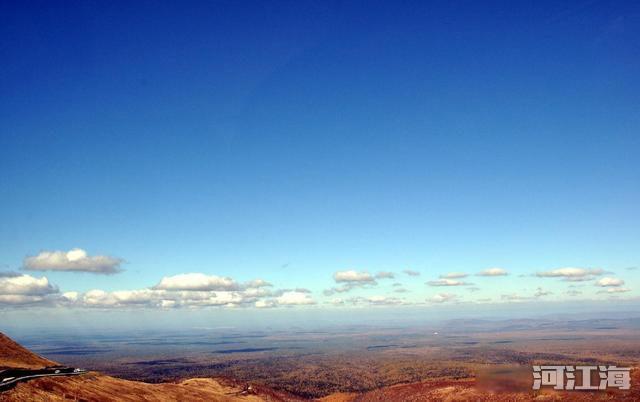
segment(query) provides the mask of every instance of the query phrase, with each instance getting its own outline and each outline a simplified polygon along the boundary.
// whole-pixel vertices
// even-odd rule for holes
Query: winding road
[[[86,373],[87,371],[83,369],[67,367],[53,367],[49,368],[39,369],[34,370],[26,369],[8,369],[0,371],[0,391],[4,390],[21,381],[25,381],[36,378],[52,376],[59,376],[80,375]]]

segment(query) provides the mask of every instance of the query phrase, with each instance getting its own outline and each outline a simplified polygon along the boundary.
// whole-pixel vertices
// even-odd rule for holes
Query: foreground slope
[[[1,333],[0,334],[0,368],[18,368],[37,369],[58,364],[54,362],[37,355],[20,345],[8,337]]]
[[[143,400],[154,401],[248,401],[283,400],[277,397],[254,395],[242,395],[240,388],[223,385],[212,379],[192,379],[179,383],[151,384],[133,381],[123,380],[90,372],[88,375],[69,377],[49,377],[18,384],[14,389],[0,394],[0,401],[53,401],[76,400],[99,401],[139,401]]]

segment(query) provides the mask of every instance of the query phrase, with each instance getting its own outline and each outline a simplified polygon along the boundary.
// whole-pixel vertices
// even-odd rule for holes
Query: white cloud
[[[330,288],[323,291],[323,295],[330,296],[336,293],[344,293],[349,291],[357,287],[359,287],[363,285],[355,284],[346,284],[344,285]]]
[[[253,280],[240,285],[232,278],[196,273],[187,273],[162,278],[157,285],[151,288],[108,292],[98,289],[91,290],[83,294],[75,292],[64,293],[59,299],[60,303],[68,306],[100,308],[134,307],[168,308],[194,308],[222,306],[227,307],[242,307],[251,306],[262,307],[275,306],[277,302],[268,298],[276,296],[284,296],[284,303],[292,303],[296,301],[290,299],[292,295],[285,296],[289,292],[304,294],[308,293],[307,289],[285,290],[271,290],[272,284],[262,279]]]
[[[158,297],[158,293],[149,289],[107,292],[97,289],[87,291],[84,295],[76,297],[75,302],[80,303],[84,306],[91,307],[112,307],[121,306],[156,306],[160,301]]]
[[[617,287],[611,287],[604,290],[597,292],[600,293],[610,293],[608,294],[615,293],[621,293],[628,292],[632,289],[627,288]]]
[[[181,297],[175,300],[177,305],[189,307],[211,307],[220,306],[235,307],[249,303],[255,302],[255,298],[247,298],[242,292],[232,291],[213,291],[209,292],[206,292],[206,297],[202,297],[190,298],[188,293],[182,293]],[[165,299],[171,299],[170,295],[165,295]]]
[[[255,302],[254,306],[257,308],[271,308],[276,306],[276,304],[274,301],[270,300],[259,300]]]
[[[128,290],[109,292],[103,290],[95,289],[66,300],[70,304],[79,307],[111,308],[118,307],[155,307],[162,308],[187,307],[191,308],[200,307],[233,306],[253,304],[260,299],[235,291],[171,291],[151,289]]]
[[[24,274],[12,273],[9,275],[0,276],[0,307],[5,306],[14,306],[12,307],[35,305],[51,305],[58,296],[59,291],[57,287],[49,282],[49,280],[45,277],[38,278]]]
[[[140,290],[131,290],[117,291],[111,292],[111,295],[117,300],[118,304],[124,305],[139,304],[148,304],[156,300],[156,295],[154,291],[150,289],[142,289]]]
[[[244,287],[249,288],[271,287],[274,286],[270,283],[262,279],[256,279],[245,283]]]
[[[435,280],[426,282],[427,285],[432,286],[461,286],[470,285],[469,283],[452,279],[438,279],[440,280]]]
[[[265,287],[262,287],[258,288],[248,288],[241,291],[242,294],[246,297],[265,297],[274,295],[274,293],[278,293],[279,292],[274,292],[269,289],[263,288]],[[283,291],[278,291],[281,292]]]
[[[359,296],[350,298],[345,300],[340,298],[333,299],[328,303],[338,306],[342,306],[347,304],[355,306],[387,306],[407,304],[404,300],[399,298],[376,295],[376,296],[365,297]]]
[[[41,296],[49,294],[57,293],[58,291],[57,287],[49,283],[48,279],[45,277],[38,278],[28,275],[20,275],[18,276],[14,276],[0,277],[0,295],[18,295]]]
[[[376,273],[375,278],[380,279],[391,279],[395,278],[395,274],[392,272],[383,271]]]
[[[81,302],[86,306],[111,306],[116,304],[116,300],[112,297],[106,292],[102,290],[96,289],[88,291],[82,296]]]
[[[458,297],[457,295],[448,293],[440,293],[426,299],[427,302],[436,303],[443,303],[447,302],[456,301]]]
[[[625,281],[617,278],[607,277],[603,277],[596,281],[594,285],[601,287],[617,287],[621,286],[625,284]]]
[[[0,306],[4,305],[21,306],[46,303],[48,300],[45,296],[29,295],[4,295],[0,294]]]
[[[221,277],[213,275],[207,275],[200,273],[186,273],[162,278],[160,282],[153,288],[157,290],[185,290],[194,291],[237,290],[241,287],[232,279],[227,277]]]
[[[489,268],[484,270],[477,274],[479,276],[491,277],[500,276],[504,276],[508,275],[508,273],[505,269],[496,267],[494,268]]]
[[[468,276],[468,274],[463,272],[449,272],[449,273],[442,275],[440,275],[440,278],[445,279],[457,279],[464,278]]]
[[[355,288],[369,286],[375,286],[377,283],[374,277],[366,271],[361,271],[349,270],[347,271],[338,271],[334,273],[333,278],[336,283],[341,283],[341,286],[329,288],[323,291],[324,295],[330,296],[336,293],[342,293],[347,292]]]
[[[308,294],[312,293],[311,290],[304,288],[302,288],[298,287],[300,288],[290,289],[280,289],[274,292],[273,293],[274,296],[281,296],[283,293],[288,292],[308,293]]]
[[[78,293],[80,292],[71,291],[70,292],[66,292],[61,295],[62,301],[71,302],[76,302],[78,299],[80,294]]]
[[[82,249],[76,248],[66,252],[62,251],[42,251],[38,255],[26,257],[23,263],[24,270],[41,271],[54,271],[85,272],[99,274],[114,274],[122,271],[120,267],[123,260],[115,257],[99,255],[97,256],[90,256]]]
[[[284,293],[275,300],[280,305],[290,306],[291,305],[308,305],[315,304],[315,302],[308,293],[302,292],[293,291],[289,291]]]
[[[160,305],[159,307],[165,309],[170,309],[176,307],[177,304],[175,300],[161,300]]]
[[[368,272],[364,271],[359,272],[354,270],[350,270],[346,271],[339,271],[334,273],[333,277],[336,283],[341,283],[375,283],[375,280]]]
[[[397,298],[393,297],[379,296],[372,296],[367,298],[366,299],[366,300],[369,304],[374,305],[399,305],[404,303],[402,299]]]
[[[590,280],[595,276],[603,274],[605,272],[599,268],[587,268],[567,267],[547,271],[539,272],[535,273],[537,277],[548,277],[561,278],[566,281],[576,282]]]
[[[420,274],[420,272],[408,269],[406,269],[402,272],[409,276],[419,276]]]

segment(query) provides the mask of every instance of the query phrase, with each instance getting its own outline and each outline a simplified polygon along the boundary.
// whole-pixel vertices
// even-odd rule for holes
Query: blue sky
[[[401,295],[407,302],[423,302],[442,291],[424,284],[450,272],[464,272],[479,290],[473,296],[455,285],[445,291],[465,301],[484,299],[507,302],[504,293],[531,296],[539,286],[563,301],[571,283],[533,274],[569,267],[603,270],[589,281],[583,297],[602,298],[592,281],[607,277],[625,280],[620,297],[639,297],[640,271],[626,269],[640,266],[640,170],[637,159],[640,148],[640,5],[629,2],[364,2],[149,2],[98,4],[83,3],[0,4],[0,190],[0,269],[47,280],[63,291],[149,289],[164,278],[191,272],[232,278],[239,283],[258,278],[271,282],[275,289],[307,288],[319,306],[329,300],[321,292],[339,284],[332,276],[339,271],[393,272],[408,292]],[[122,258],[121,273],[106,275],[55,270],[26,272],[25,259],[44,251],[69,251],[79,247],[90,255]],[[377,280],[375,286],[357,286],[344,297],[395,296],[390,280]],[[496,266],[509,272],[506,277],[479,277],[474,274]],[[419,271],[419,278],[400,273],[405,269]]]

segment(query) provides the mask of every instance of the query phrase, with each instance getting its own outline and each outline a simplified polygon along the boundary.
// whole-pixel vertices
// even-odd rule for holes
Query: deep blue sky
[[[504,267],[514,275],[567,266],[604,268],[640,285],[637,272],[623,270],[640,264],[640,4],[636,2],[450,2],[161,2],[1,2],[0,13],[0,266],[19,271],[24,257],[45,250],[85,249],[90,253],[125,258],[124,273],[106,277],[59,272],[46,275],[64,290],[133,289],[155,285],[162,276],[195,271],[247,280],[260,276],[282,287],[305,286],[317,293],[333,284],[332,273],[344,269],[400,271],[409,268],[422,272],[421,282],[449,271],[475,272],[488,267]],[[411,297],[422,300],[426,290]]]

